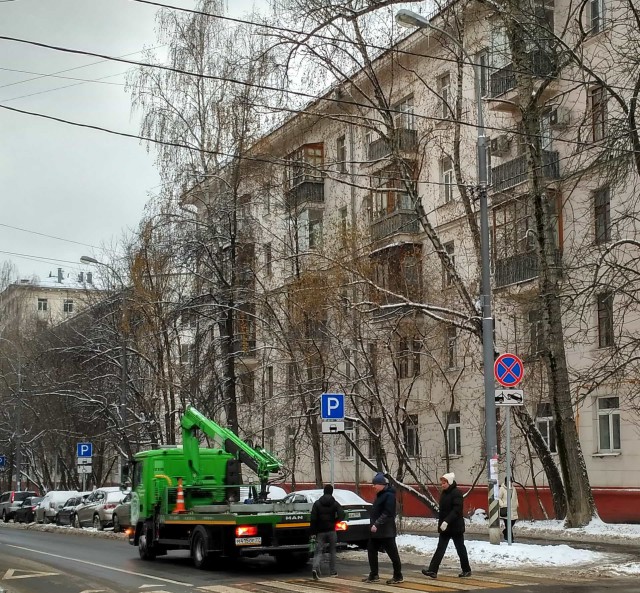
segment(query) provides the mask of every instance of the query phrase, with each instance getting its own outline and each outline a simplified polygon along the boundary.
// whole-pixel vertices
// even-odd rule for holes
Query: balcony
[[[406,210],[400,210],[372,219],[370,226],[372,241],[378,241],[387,237],[398,234],[415,234],[419,232],[419,223],[416,212],[411,208]]]
[[[501,192],[509,189],[526,182],[528,179],[528,155],[524,154],[492,168],[491,175],[491,184],[494,192]],[[549,179],[559,179],[560,175],[559,166],[559,156],[557,151],[542,151],[542,177]]]
[[[513,62],[494,72],[490,76],[490,97],[495,98],[500,97],[516,87],[516,74],[513,68]],[[531,75],[536,78],[544,78],[552,74],[555,66],[555,55],[551,52],[539,49],[529,52],[529,64]]]
[[[391,154],[392,150],[391,142],[383,138],[379,138],[368,144],[367,150],[367,157],[369,161],[377,161]],[[410,152],[415,151],[417,144],[417,131],[412,129],[396,129],[398,144],[398,150],[402,152]]]
[[[527,281],[537,278],[538,274],[538,261],[536,252],[530,250],[530,252],[519,254],[507,258],[495,260],[494,284],[496,288]],[[555,260],[556,266],[561,266],[562,260],[560,251],[556,251]]]
[[[286,192],[285,201],[285,206],[287,210],[295,210],[303,204],[309,203],[324,204],[324,178],[318,177],[307,176],[300,179],[299,182]]]

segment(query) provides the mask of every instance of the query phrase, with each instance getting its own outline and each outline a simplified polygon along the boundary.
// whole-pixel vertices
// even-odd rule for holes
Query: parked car
[[[112,517],[113,529],[115,533],[117,533],[125,530],[131,526],[130,519],[130,513],[131,493],[128,493],[123,499],[121,503],[113,510]]]
[[[0,497],[0,514],[3,522],[7,522],[15,517],[15,512],[26,498],[36,496],[36,493],[32,491],[6,491]]]
[[[338,543],[343,545],[352,544],[362,548],[366,548],[370,532],[370,512],[372,505],[350,490],[334,489],[333,496],[341,505],[345,512],[345,520],[336,525]],[[300,490],[290,493],[282,502],[302,502],[313,503],[323,495],[323,489],[314,489],[310,490]]]
[[[74,510],[74,526],[79,528],[82,527],[92,526],[98,530],[103,530],[104,528],[112,525],[112,514],[117,505],[121,503],[126,494],[117,487],[99,488],[92,493]]]
[[[43,497],[27,497],[16,510],[14,516],[14,522],[19,523],[31,523],[35,521],[35,515],[36,509]]]
[[[89,496],[90,492],[85,493],[81,493],[70,498],[61,505],[59,505],[56,517],[56,525],[73,525],[74,521],[75,508],[79,505]]]
[[[56,516],[58,512],[60,503],[62,504],[71,497],[79,495],[77,491],[70,491],[52,490],[45,494],[39,506],[36,510],[36,522],[46,524],[56,522]]]

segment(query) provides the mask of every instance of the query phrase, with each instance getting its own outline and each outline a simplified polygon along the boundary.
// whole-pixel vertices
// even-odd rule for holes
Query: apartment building
[[[606,140],[621,120],[602,79],[622,81],[614,51],[624,37],[613,25],[628,22],[621,1],[592,0],[580,11],[570,2],[520,2],[518,17],[531,19],[517,56],[512,33],[485,2],[453,2],[430,18],[434,28],[415,31],[375,58],[372,65],[339,84],[252,147],[248,155],[259,158],[242,188],[242,223],[252,230],[244,241],[247,302],[239,307],[236,334],[244,337],[239,351],[240,424],[286,461],[297,484],[329,478],[331,439],[335,444],[334,481],[350,485],[368,482],[374,467],[385,468],[409,482],[434,483],[444,470],[454,470],[460,483],[483,482],[485,454],[482,352],[477,330],[480,286],[476,148],[479,85],[487,135],[493,301],[496,351],[517,353],[525,362],[525,405],[551,455],[557,460],[553,407],[541,351],[551,345],[542,343],[541,266],[552,267],[549,277],[555,279],[575,420],[591,484],[598,492],[634,494],[623,505],[631,517],[640,489],[633,353],[637,319],[633,274],[622,271],[633,261],[636,173]],[[547,485],[540,463],[521,431],[512,430],[513,479],[527,487]],[[321,436],[318,401],[322,391],[347,394],[346,437]],[[500,465],[504,471],[504,422],[508,409],[498,411]],[[568,54],[571,42],[581,49],[580,63]],[[545,233],[545,260],[539,258],[540,233]],[[353,448],[358,447],[371,462],[360,461]]]

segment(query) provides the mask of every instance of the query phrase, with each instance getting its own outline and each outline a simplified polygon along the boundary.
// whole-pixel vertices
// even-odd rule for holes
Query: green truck
[[[188,549],[196,568],[208,568],[215,559],[270,554],[287,567],[305,564],[309,560],[310,522],[311,505],[307,503],[286,503],[268,500],[268,479],[282,468],[280,462],[268,452],[244,442],[232,431],[213,422],[192,407],[188,407],[181,419],[182,447],[153,449],[136,454],[127,469],[132,488],[130,544],[138,546],[140,558],[151,561],[171,550]],[[241,463],[253,470],[259,481],[250,485],[241,484]],[[221,446],[217,448],[200,447],[200,432]]]

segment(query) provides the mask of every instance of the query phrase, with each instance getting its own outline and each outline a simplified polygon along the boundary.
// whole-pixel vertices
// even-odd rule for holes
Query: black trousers
[[[385,550],[393,565],[393,577],[402,577],[402,569],[399,554],[396,543],[395,537],[387,538],[370,538],[368,542],[368,558],[371,576],[379,576],[379,570],[378,553]]]
[[[508,538],[508,526],[506,518],[502,518],[503,524],[504,524],[504,528],[502,532],[505,540],[509,539]],[[512,543],[514,540],[514,534],[513,529],[517,520],[512,519],[511,523],[511,527]]]
[[[439,533],[439,539],[438,544],[430,563],[428,570],[437,573],[441,562],[444,556],[450,540],[453,540],[456,550],[460,560],[461,570],[466,572],[471,570],[467,552],[464,542],[464,534],[450,534],[446,533]]]

